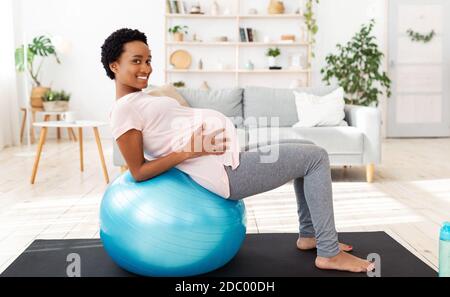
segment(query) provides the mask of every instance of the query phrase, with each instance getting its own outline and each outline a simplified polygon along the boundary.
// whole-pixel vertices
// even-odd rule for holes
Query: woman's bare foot
[[[301,250],[308,250],[315,249],[316,247],[316,243],[317,243],[315,238],[299,238],[297,241],[297,248]],[[349,252],[353,251],[353,247],[349,245],[341,243],[339,243],[339,247],[341,251]]]
[[[356,273],[372,271],[375,267],[374,264],[366,260],[356,257],[345,252],[341,251],[339,254],[331,258],[320,257],[318,256],[315,261],[316,268],[327,270],[332,270],[347,271]]]

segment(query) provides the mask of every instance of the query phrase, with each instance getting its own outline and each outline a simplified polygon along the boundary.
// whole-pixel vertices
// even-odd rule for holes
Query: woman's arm
[[[135,181],[144,181],[150,179],[163,173],[188,159],[195,158],[209,154],[220,155],[227,151],[226,143],[228,139],[215,140],[216,136],[224,131],[223,128],[205,136],[203,134],[203,126],[196,131],[192,135],[190,143],[180,152],[173,152],[163,157],[147,162],[144,157],[142,132],[134,129],[128,131],[122,135],[117,139],[117,143],[122,154]],[[209,146],[203,145],[205,143],[209,143]],[[202,143],[199,145],[199,140]],[[201,148],[200,150],[195,148]]]

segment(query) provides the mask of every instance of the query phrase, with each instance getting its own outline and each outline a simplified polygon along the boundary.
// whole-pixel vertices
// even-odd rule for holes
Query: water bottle
[[[440,236],[439,259],[439,276],[442,277],[450,277],[450,222],[445,222],[440,232]]]

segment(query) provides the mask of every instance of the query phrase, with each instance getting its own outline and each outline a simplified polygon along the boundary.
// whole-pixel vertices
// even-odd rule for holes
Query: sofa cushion
[[[222,113],[226,116],[230,118],[237,127],[241,127],[243,122],[243,108],[242,103],[243,89],[239,88],[205,90],[184,88],[178,88],[177,90],[186,100],[192,108],[199,108],[216,110]]]
[[[291,127],[299,121],[297,114],[297,110],[295,102],[294,90],[300,92],[308,93],[320,96],[333,92],[338,87],[332,86],[328,86],[326,87],[309,88],[287,89],[279,89],[263,87],[248,87],[244,89],[244,93],[243,106],[244,110],[245,126],[250,127],[269,127],[274,126],[287,127]],[[278,118],[279,124],[271,122],[270,118],[274,118],[272,117]],[[267,121],[259,120],[262,118],[267,118]]]
[[[278,128],[249,128],[249,144],[253,145],[256,143],[264,143],[268,141],[275,141],[279,138],[280,140],[295,139],[304,139],[309,140],[322,147],[330,154],[362,154],[364,145],[364,135],[361,131],[354,127],[349,127],[341,126],[339,127],[323,127],[301,128],[282,127]]]
[[[306,93],[301,93],[294,91],[296,105],[297,107],[297,114],[299,118],[299,122],[292,127],[296,128],[317,127],[330,127],[339,126],[345,117],[344,107],[345,109],[344,92],[344,88],[339,88],[334,91],[324,96],[318,96]]]

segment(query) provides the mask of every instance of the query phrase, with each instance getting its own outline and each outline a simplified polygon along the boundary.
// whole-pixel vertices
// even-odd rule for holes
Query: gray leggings
[[[240,164],[234,171],[228,166],[224,166],[229,177],[230,189],[230,199],[239,200],[280,187],[293,179],[297,204],[300,227],[300,237],[317,238],[317,256],[331,258],[339,253],[338,236],[335,226],[333,209],[331,173],[329,159],[326,150],[314,144],[296,143],[281,143],[269,145],[240,153]],[[261,159],[268,150],[274,151],[278,150],[278,157],[273,163],[260,163]]]

